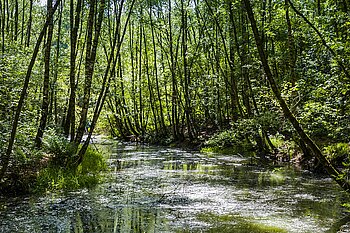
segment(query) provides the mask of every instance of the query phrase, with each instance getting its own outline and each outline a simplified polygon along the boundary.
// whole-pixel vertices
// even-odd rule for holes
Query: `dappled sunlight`
[[[229,156],[217,154],[210,156],[208,154],[192,153],[180,150],[153,147],[125,146],[105,145],[112,154],[108,156],[109,170],[105,174],[106,182],[88,190],[75,191],[64,194],[49,194],[45,196],[28,198],[24,200],[16,199],[2,203],[0,228],[5,232],[16,230],[23,232],[37,232],[44,229],[56,229],[56,232],[103,232],[124,231],[139,232],[233,232],[247,232],[247,228],[254,232],[323,232],[344,215],[341,204],[344,197],[332,180],[313,177],[291,168],[274,168],[246,165],[244,157],[233,155]]]

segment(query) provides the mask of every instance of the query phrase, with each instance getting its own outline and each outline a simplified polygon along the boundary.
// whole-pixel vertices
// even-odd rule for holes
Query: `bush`
[[[51,164],[60,167],[66,167],[74,161],[75,157],[75,152],[76,150],[75,145],[62,135],[60,135],[53,131],[48,131],[45,136],[43,140],[43,149],[52,156],[51,160]]]
[[[92,149],[89,147],[86,152],[80,165],[76,167],[74,164],[77,160],[75,153],[76,149],[74,144],[70,143],[67,139],[62,136],[51,133],[44,139],[44,148],[51,157],[46,168],[42,169],[37,177],[36,188],[37,191],[71,190],[87,187],[90,187],[100,182],[102,177],[101,172],[107,169],[106,161],[103,155],[97,151]]]
[[[323,150],[323,151],[327,156],[328,159],[336,166],[342,167],[348,163],[349,163],[350,145],[347,143],[336,143],[324,147]]]
[[[90,148],[89,147],[85,155],[84,155],[82,163],[76,168],[73,166],[61,167],[63,166],[57,166],[57,163],[53,162],[49,163],[48,167],[41,170],[39,174],[37,179],[36,190],[39,191],[71,190],[88,187],[92,187],[100,182],[102,178],[101,172],[105,171],[107,167],[105,159],[102,154]]]
[[[202,151],[225,152],[237,153],[240,152],[250,152],[254,150],[255,144],[254,138],[259,132],[259,125],[257,125],[256,121],[252,119],[245,119],[238,122],[233,125],[232,129],[223,131],[218,133],[214,135],[206,141],[205,146],[207,148]]]

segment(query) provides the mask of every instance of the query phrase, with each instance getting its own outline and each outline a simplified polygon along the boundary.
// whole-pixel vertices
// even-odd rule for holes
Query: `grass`
[[[40,171],[37,178],[35,189],[37,192],[41,192],[63,190],[67,191],[72,190],[91,187],[101,182],[102,178],[102,172],[108,169],[107,167],[105,159],[103,155],[97,151],[89,148],[84,156],[82,163],[76,168],[72,166],[62,166],[54,160],[50,162],[48,166]]]

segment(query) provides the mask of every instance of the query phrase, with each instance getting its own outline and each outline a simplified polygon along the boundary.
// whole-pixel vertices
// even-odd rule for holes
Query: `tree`
[[[71,26],[70,35],[70,43],[71,41],[70,50],[70,71],[69,75],[70,79],[69,78],[70,86],[70,94],[69,98],[67,114],[65,120],[63,128],[64,128],[64,133],[67,137],[71,132],[71,141],[74,141],[75,131],[75,109],[76,87],[76,77],[75,79],[76,71],[77,47],[78,33],[81,19],[82,5],[82,1],[78,0],[76,5],[75,16],[74,15],[74,2],[75,1],[71,0],[70,5],[70,22]]]
[[[61,0],[57,0],[51,12],[48,16],[44,25],[41,31],[37,41],[27,70],[23,86],[21,93],[20,98],[17,105],[15,114],[12,123],[12,128],[6,152],[3,154],[1,154],[1,162],[0,179],[3,178],[7,170],[9,162],[11,158],[12,151],[15,140],[18,125],[22,109],[25,99],[27,92],[30,79],[32,70],[38,54],[40,46],[50,22],[53,16],[59,5]]]
[[[97,0],[90,0],[90,6],[88,19],[87,30],[85,66],[85,76],[84,93],[82,110],[81,110],[79,126],[78,126],[74,142],[77,146],[82,140],[83,136],[86,126],[87,122],[87,118],[90,100],[90,96],[92,81],[95,65],[97,51],[97,47],[98,47],[103,18],[104,17],[105,1],[101,0],[99,6],[99,11],[95,15],[95,9],[98,4]]]
[[[40,148],[42,143],[42,139],[47,122],[47,120],[49,112],[49,100],[50,102],[49,94],[50,86],[49,88],[50,82],[50,64],[51,48],[51,44],[53,35],[53,31],[54,27],[52,13],[53,9],[52,8],[52,0],[47,0],[47,7],[48,17],[49,19],[47,35],[45,49],[45,55],[44,59],[45,65],[44,70],[43,91],[43,95],[41,111],[41,115],[40,122],[36,136],[35,141],[35,147]]]
[[[322,164],[328,173],[345,191],[350,192],[350,185],[345,178],[339,177],[340,173],[329,161],[319,148],[314,142],[305,132],[298,121],[289,108],[284,100],[272,74],[264,49],[263,45],[256,23],[253,11],[249,0],[244,0],[245,7],[250,21],[259,55],[266,76],[270,84],[270,86],[283,111],[284,115],[286,116],[293,126],[301,138],[305,143],[312,151],[317,158]]]

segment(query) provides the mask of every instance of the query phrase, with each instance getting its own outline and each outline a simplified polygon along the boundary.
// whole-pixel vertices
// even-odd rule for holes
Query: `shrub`
[[[45,142],[45,147],[47,151],[52,156],[47,167],[41,170],[37,178],[36,186],[36,190],[39,191],[72,190],[86,187],[90,187],[100,182],[102,177],[101,172],[105,171],[107,168],[106,162],[103,154],[89,147],[84,156],[80,165],[76,167],[74,164],[76,160],[74,145],[70,143],[67,139],[61,136],[52,134],[48,136]]]
[[[323,151],[327,156],[328,159],[336,166],[343,166],[348,163],[349,163],[350,145],[347,143],[336,143],[324,147],[323,150]]]

